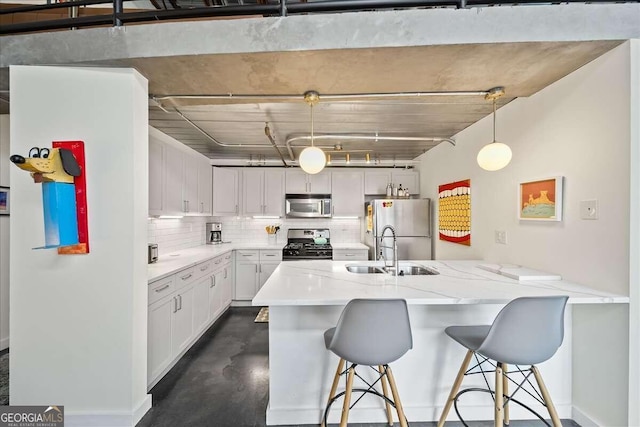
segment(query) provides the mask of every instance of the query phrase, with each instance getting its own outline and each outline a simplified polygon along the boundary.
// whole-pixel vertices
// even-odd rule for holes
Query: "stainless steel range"
[[[289,229],[287,233],[287,244],[283,249],[283,260],[332,260],[332,248],[330,242],[330,233],[329,229]]]

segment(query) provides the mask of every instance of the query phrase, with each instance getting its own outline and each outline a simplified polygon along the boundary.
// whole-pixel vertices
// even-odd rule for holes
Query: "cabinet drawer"
[[[282,259],[282,250],[260,250],[260,262],[279,261],[283,260]]]
[[[192,267],[180,271],[175,274],[175,283],[176,291],[191,283],[199,277],[196,274],[196,267]]]
[[[257,250],[238,250],[237,252],[236,250],[237,256],[237,260],[238,262],[247,261],[259,261],[259,251]]]
[[[368,260],[368,250],[364,249],[333,249],[333,260],[339,261],[360,260]]]
[[[148,305],[152,304],[166,296],[172,294],[175,290],[174,276],[169,277],[153,282],[148,285]]]
[[[231,263],[232,263],[232,261],[233,253],[231,252],[228,253],[222,256],[223,258],[223,265],[227,265]]]
[[[194,267],[194,280],[207,276],[213,273],[213,272],[215,268],[213,265],[213,260],[209,260],[202,263],[198,264]]]
[[[218,270],[223,266],[224,262],[224,256],[218,256],[212,260],[213,266],[213,270],[216,271]]]

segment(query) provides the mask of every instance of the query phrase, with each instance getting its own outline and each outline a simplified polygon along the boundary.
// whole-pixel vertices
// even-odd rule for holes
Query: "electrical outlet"
[[[597,200],[586,200],[580,202],[580,211],[581,219],[586,220],[594,220],[598,219],[598,204]]]
[[[507,244],[507,232],[505,231],[500,230],[496,230],[494,233],[495,238],[495,242],[499,244]]]

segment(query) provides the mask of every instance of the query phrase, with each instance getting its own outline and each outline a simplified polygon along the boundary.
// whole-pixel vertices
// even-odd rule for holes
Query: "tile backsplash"
[[[211,218],[203,217],[185,217],[180,219],[162,219],[152,218],[148,220],[148,243],[158,243],[159,256],[172,252],[205,244],[205,235],[206,223],[210,222]]]
[[[223,240],[241,243],[251,243],[266,244],[268,239],[265,227],[269,225],[280,225],[280,230],[277,234],[277,243],[282,244],[286,244],[287,238],[287,230],[290,228],[329,228],[331,232],[331,241],[335,243],[349,243],[360,242],[361,231],[359,219],[288,219],[284,218],[274,219],[255,219],[228,217],[214,218],[215,221],[222,222],[223,226]]]
[[[265,227],[269,225],[280,225],[281,229],[277,234],[277,243],[285,245],[287,238],[287,229],[292,228],[329,228],[331,232],[331,241],[335,243],[353,243],[361,241],[360,219],[261,219],[229,217],[185,217],[181,219],[161,219],[153,218],[148,220],[148,243],[157,243],[160,255],[205,244],[206,222],[221,222],[223,226],[223,240],[238,243],[249,243],[264,244],[269,243]]]

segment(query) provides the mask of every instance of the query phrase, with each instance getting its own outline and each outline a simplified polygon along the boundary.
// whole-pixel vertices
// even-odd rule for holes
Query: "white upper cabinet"
[[[159,131],[149,127],[149,215],[211,215],[211,167],[207,158],[181,144]]]
[[[198,171],[198,187],[199,213],[206,215],[210,215],[212,211],[212,178],[213,170],[208,160],[204,159],[200,164]]]
[[[355,216],[362,217],[364,214],[364,175],[363,171],[353,171],[346,170],[342,171],[335,171],[331,173],[332,203],[332,216]]]
[[[164,208],[164,170],[165,148],[164,144],[150,137],[149,144],[149,215],[162,215]]]
[[[284,216],[284,170],[280,169],[251,169],[243,169],[242,213],[245,215],[253,215]]]
[[[386,189],[387,185],[391,182],[391,172],[388,170],[366,170],[364,173],[364,193],[368,195],[381,195],[386,194]]]
[[[188,214],[198,214],[200,211],[198,196],[199,196],[198,183],[199,165],[202,160],[199,155],[197,157],[188,153],[183,153],[184,168],[183,191],[185,208],[184,206],[184,212]]]
[[[171,145],[165,144],[165,205],[164,214],[172,215],[179,214],[181,215],[185,213],[185,205],[183,195],[184,163],[183,158],[183,152],[177,148]]]
[[[300,169],[296,168],[297,169],[287,169],[285,173],[285,189],[287,194],[301,194],[308,193],[308,185],[307,176],[309,175]]]
[[[403,189],[408,189],[410,195],[418,196],[420,193],[420,188],[419,172],[412,170],[393,170],[391,179],[395,187],[401,185]]]
[[[243,193],[242,213],[245,215],[262,215],[264,205],[263,201],[264,187],[264,170],[260,169],[245,169],[243,172]]]
[[[319,194],[331,194],[331,173],[326,170],[314,175],[310,175],[299,169],[286,169],[285,188],[287,194],[304,194],[308,193]]]
[[[213,210],[212,215],[217,216],[231,216],[239,214],[238,193],[238,171],[234,169],[213,167]]]
[[[264,210],[263,214],[270,216],[284,216],[285,175],[285,171],[281,169],[268,169],[264,171],[264,191],[263,196]]]

